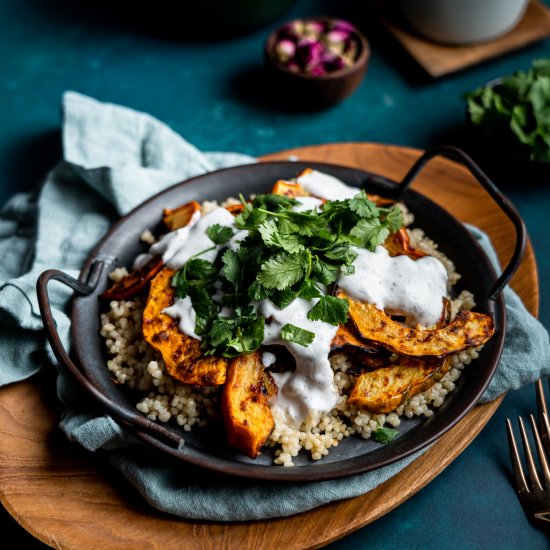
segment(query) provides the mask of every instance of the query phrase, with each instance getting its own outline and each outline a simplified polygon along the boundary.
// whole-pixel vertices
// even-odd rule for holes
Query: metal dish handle
[[[126,410],[117,403],[104,395],[93,385],[72,360],[65,349],[59,336],[51,308],[47,287],[50,280],[55,280],[64,284],[83,296],[93,293],[99,283],[101,274],[105,265],[102,261],[98,261],[92,267],[86,283],[80,281],[59,270],[47,270],[39,276],[37,283],[37,293],[39,306],[48,340],[59,363],[65,367],[81,385],[118,423],[127,427],[134,428],[138,435],[145,433],[168,442],[173,448],[180,449],[184,444],[184,439],[171,431],[139,414],[133,414]]]
[[[439,146],[427,151],[418,159],[405,176],[399,186],[399,192],[403,193],[412,183],[427,163],[436,156],[443,156],[459,162],[464,165],[488,193],[514,226],[516,234],[516,241],[513,254],[507,265],[493,285],[489,292],[487,300],[492,301],[503,290],[519,267],[526,247],[527,235],[525,225],[520,215],[515,207],[472,159],[469,155],[460,149],[450,146]]]

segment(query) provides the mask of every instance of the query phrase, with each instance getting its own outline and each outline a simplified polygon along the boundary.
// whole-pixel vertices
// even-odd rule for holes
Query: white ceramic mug
[[[431,40],[447,44],[458,45],[472,44],[491,40],[500,36],[514,28],[522,18],[530,0],[398,0],[403,14],[411,26],[418,32]]]

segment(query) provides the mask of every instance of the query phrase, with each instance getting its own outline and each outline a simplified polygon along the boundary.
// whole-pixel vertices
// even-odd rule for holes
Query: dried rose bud
[[[303,39],[298,44],[296,50],[295,59],[300,66],[303,67],[306,71],[319,62],[324,52],[324,46],[319,42],[308,39]]]
[[[321,76],[326,75],[327,71],[323,64],[318,64],[314,66],[307,72],[310,74],[314,76]]]
[[[347,65],[346,64],[343,58],[337,55],[330,54],[326,54],[321,61],[322,65],[327,72],[334,72],[343,68]]]
[[[315,21],[306,21],[304,25],[304,35],[314,37],[318,39],[325,32],[325,28],[323,23]]]
[[[345,43],[350,38],[351,34],[349,31],[333,29],[329,31],[326,35],[328,42],[335,43]]]
[[[339,31],[347,32],[348,34],[352,34],[356,32],[355,27],[351,24],[347,22],[342,20],[339,20],[334,22],[332,26],[332,30]]]
[[[275,52],[279,61],[285,63],[295,55],[296,51],[296,44],[291,39],[285,38],[278,41],[275,46]]]

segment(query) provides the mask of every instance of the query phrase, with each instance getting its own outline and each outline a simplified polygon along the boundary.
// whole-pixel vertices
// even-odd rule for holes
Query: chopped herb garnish
[[[214,243],[218,245],[222,245],[228,242],[234,234],[233,230],[229,227],[218,224],[214,224],[207,228],[207,235]]]
[[[371,433],[371,438],[378,443],[387,444],[391,442],[399,435],[399,431],[395,429],[391,428],[384,427],[380,427]]]
[[[309,345],[313,341],[315,337],[315,333],[291,324],[287,324],[282,327],[281,332],[281,338],[284,340],[296,343],[305,346]]]
[[[234,234],[232,227],[215,224],[208,228],[207,233],[219,252],[213,263],[200,258],[198,253],[172,279],[178,297],[190,296],[197,316],[196,333],[202,337],[202,346],[206,353],[229,357],[254,351],[262,344],[264,333],[264,319],[255,312],[254,302],[269,300],[282,310],[297,298],[312,301],[308,316],[309,320],[326,322],[336,326],[347,321],[348,301],[331,296],[331,285],[336,282],[340,273],[352,274],[358,246],[372,250],[403,225],[403,217],[399,207],[386,208],[378,207],[370,201],[363,190],[353,198],[340,201],[330,201],[312,210],[296,212],[292,209],[299,201],[282,195],[269,194],[256,196],[250,204],[241,197],[243,211],[235,217],[235,228],[249,231],[236,250],[225,247]],[[313,341],[315,333],[287,323],[282,331],[281,338],[306,346]]]
[[[331,296],[323,296],[317,303],[308,313],[307,317],[311,320],[320,320],[336,326],[346,323],[349,306],[347,300]]]

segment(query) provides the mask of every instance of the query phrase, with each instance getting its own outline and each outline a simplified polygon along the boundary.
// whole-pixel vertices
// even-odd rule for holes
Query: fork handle
[[[413,182],[428,162],[439,155],[459,162],[465,166],[478,182],[488,193],[497,205],[508,218],[514,226],[516,239],[513,253],[507,265],[489,291],[487,300],[492,301],[501,293],[519,267],[524,254],[527,240],[527,234],[525,224],[516,208],[473,160],[470,156],[460,149],[452,146],[439,146],[426,151],[409,170],[399,185],[400,194],[404,192]]]

